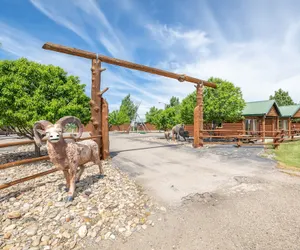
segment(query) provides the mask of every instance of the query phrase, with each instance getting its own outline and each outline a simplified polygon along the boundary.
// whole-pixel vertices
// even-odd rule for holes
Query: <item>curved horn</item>
[[[33,128],[34,136],[34,140],[37,146],[40,147],[41,147],[42,143],[41,145],[41,136],[39,132],[36,130],[41,130],[45,131],[46,127],[50,125],[54,125],[50,122],[45,120],[39,120],[41,121],[37,121],[34,125]]]
[[[78,134],[77,136],[73,136],[73,135],[71,136],[75,139],[79,139],[81,136],[83,132],[83,126],[79,118],[72,116],[65,116],[61,118],[55,123],[58,124],[59,124],[64,128],[66,124],[71,123],[76,124],[78,128],[79,129]]]

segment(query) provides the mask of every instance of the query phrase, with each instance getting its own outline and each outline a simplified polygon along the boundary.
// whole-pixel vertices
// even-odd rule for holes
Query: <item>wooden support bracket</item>
[[[105,89],[97,93],[97,96],[101,98],[104,93],[110,89],[107,87]]]

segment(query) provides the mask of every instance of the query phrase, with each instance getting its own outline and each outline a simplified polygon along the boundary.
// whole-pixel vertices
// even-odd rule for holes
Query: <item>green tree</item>
[[[130,121],[130,119],[127,114],[124,110],[115,110],[109,114],[109,124],[112,125],[118,126],[118,127],[123,124],[131,122]]]
[[[121,104],[120,109],[121,110],[127,114],[130,120],[134,120],[136,112],[137,112],[137,105],[134,104],[130,97],[130,94],[129,94],[122,100]]]
[[[177,124],[178,124],[181,122],[179,110],[175,107],[170,107],[160,112],[156,117],[156,119],[154,125],[160,130],[165,130],[170,129]]]
[[[196,91],[194,91],[185,98],[182,101],[180,109],[180,115],[181,119],[184,124],[193,124],[194,122],[194,110],[196,106]]]
[[[157,116],[163,111],[159,109],[158,109],[154,106],[150,108],[149,112],[146,112],[145,116],[146,120],[146,122],[154,125],[155,124],[157,120]]]
[[[84,94],[85,85],[81,84],[78,77],[67,74],[62,68],[51,65],[44,65],[23,58],[16,60],[0,60],[0,127],[6,127],[20,135],[33,139],[33,133],[32,129],[35,122],[39,120],[47,120],[53,123],[63,116],[69,115],[78,117],[83,124],[87,124],[90,119],[89,97]],[[39,153],[36,147],[36,153]]]
[[[219,78],[215,78],[211,77],[207,81],[216,83],[217,85],[216,89],[210,88],[204,88],[204,120],[208,122],[212,122],[215,126],[219,123],[226,122],[236,122],[242,118],[242,112],[246,104],[243,98],[242,93],[240,88],[235,86],[234,84],[228,81]]]
[[[179,98],[174,96],[172,96],[170,100],[169,104],[166,105],[166,108],[179,106],[180,105]]]
[[[296,104],[292,99],[289,94],[288,91],[285,91],[280,88],[277,92],[276,90],[274,96],[271,95],[269,98],[269,100],[275,100],[278,105],[281,106],[295,105]]]
[[[223,122],[234,122],[239,120],[242,116],[242,111],[245,106],[245,102],[242,96],[241,88],[234,86],[233,83],[223,80],[219,78],[214,78],[212,77],[207,81],[216,83],[217,85],[216,89],[210,88],[205,87],[203,95],[204,109],[204,121],[207,123],[212,123],[216,125]],[[182,101],[180,112],[182,123],[189,124],[193,123],[194,117],[194,109],[196,106],[196,90],[184,99]]]

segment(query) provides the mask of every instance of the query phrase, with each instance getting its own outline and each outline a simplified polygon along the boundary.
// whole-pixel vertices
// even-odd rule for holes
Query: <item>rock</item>
[[[145,230],[147,227],[147,225],[142,225],[142,228]]]
[[[109,238],[112,240],[115,240],[116,238],[114,234],[111,234]]]
[[[72,238],[71,237],[71,235],[66,231],[61,235],[64,237],[68,239]]]
[[[10,233],[12,232],[6,232],[3,237],[5,239],[10,239],[12,234]]]
[[[41,236],[33,236],[32,239],[32,246],[35,247],[39,245],[40,244]]]
[[[78,235],[82,238],[84,238],[86,235],[88,231],[86,225],[84,225],[80,227],[78,231]]]
[[[121,233],[125,232],[127,230],[124,228],[119,228],[119,230],[117,230]]]
[[[64,207],[65,205],[65,203],[63,202],[57,202],[53,205],[56,207]]]
[[[130,237],[132,233],[131,231],[126,231],[124,235],[126,237]]]
[[[6,232],[11,232],[16,228],[16,224],[12,224],[10,225],[6,227],[5,227],[3,231]]]
[[[26,203],[25,203],[22,208],[23,211],[26,212],[30,210],[30,204]]]
[[[45,243],[46,242],[45,246],[46,244],[47,246],[50,239],[50,236],[44,235],[43,237],[42,235],[41,241]]]
[[[77,243],[76,239],[75,241],[71,241],[69,245],[70,247],[70,249],[74,249]]]
[[[15,246],[13,245],[7,245],[3,247],[2,250],[13,250],[11,249]]]
[[[111,234],[111,232],[107,232],[104,237],[106,240],[110,238]]]
[[[15,211],[8,213],[7,216],[8,219],[17,219],[21,218],[21,214],[20,211]]]
[[[167,211],[165,207],[160,207],[160,210],[164,212],[166,212]]]
[[[36,235],[38,228],[39,227],[35,224],[30,226],[29,226],[26,231],[26,235],[28,236],[32,236]]]

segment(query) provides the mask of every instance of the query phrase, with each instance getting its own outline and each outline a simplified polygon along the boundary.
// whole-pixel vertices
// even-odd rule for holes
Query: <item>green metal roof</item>
[[[282,117],[292,117],[297,113],[300,108],[300,104],[298,105],[293,105],[285,106],[281,106],[279,107]]]
[[[266,100],[268,101],[263,101],[247,102],[245,107],[242,113],[243,116],[263,116],[267,114],[268,114],[274,104],[279,114],[280,117],[281,113],[275,100]]]

